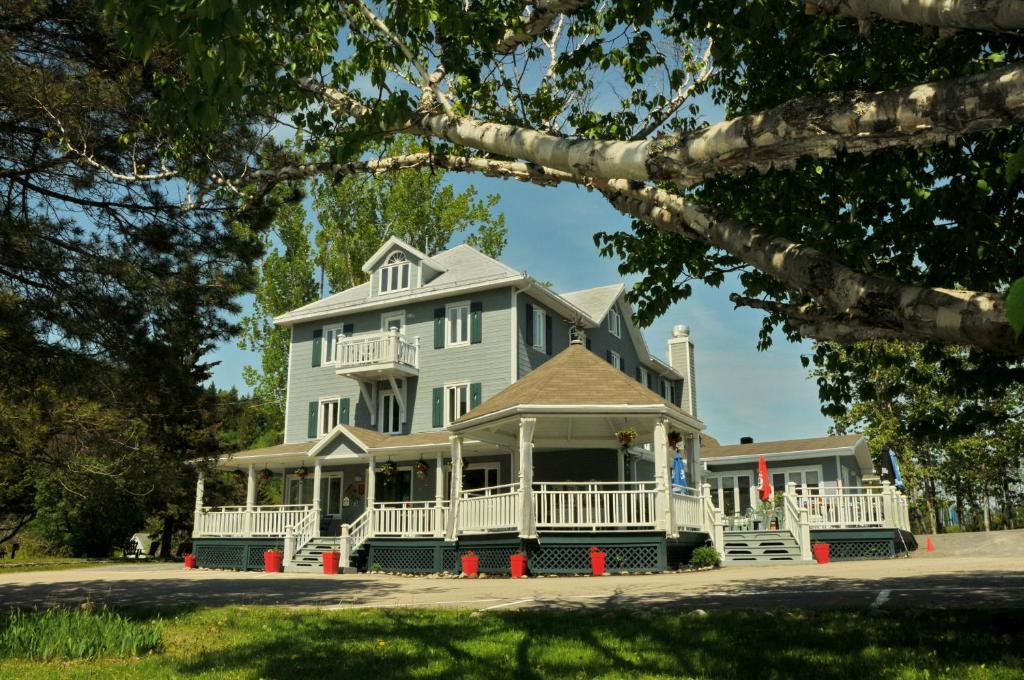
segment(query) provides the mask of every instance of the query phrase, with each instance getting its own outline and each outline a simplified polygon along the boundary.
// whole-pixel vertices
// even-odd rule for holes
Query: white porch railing
[[[418,340],[412,342],[395,330],[391,332],[352,337],[339,337],[336,344],[336,361],[339,369],[390,363],[401,364],[418,369]]]
[[[294,555],[298,552],[319,533],[320,523],[320,510],[312,508],[294,524],[285,528],[284,553],[283,557],[285,564],[290,564]]]
[[[656,528],[656,482],[589,482],[585,483],[540,483],[533,486],[534,509],[537,529],[616,530],[634,530],[644,528]]]
[[[406,502],[374,503],[372,513],[372,535],[377,536],[433,536],[442,534],[446,525],[448,507],[447,501],[442,504],[442,513],[437,512],[437,503],[433,501],[419,501],[415,502]]]
[[[804,493],[797,496],[797,505],[807,510],[811,525],[817,528],[842,528],[875,527],[904,528],[903,513],[900,509],[902,496],[897,494],[890,486],[881,487],[828,487],[816,489],[809,489]]]
[[[195,512],[193,537],[284,537],[286,527],[295,524],[312,509],[312,505],[284,505],[282,506],[254,506],[251,510],[246,506],[233,506],[205,507]]]
[[[705,531],[704,500],[696,489],[674,485],[672,489],[671,502],[675,526],[677,530],[698,531]]]
[[[497,531],[508,531],[517,529],[521,505],[521,497],[518,484],[507,484],[480,489],[465,490],[460,493],[457,506],[456,525],[459,532],[472,533],[483,533]]]

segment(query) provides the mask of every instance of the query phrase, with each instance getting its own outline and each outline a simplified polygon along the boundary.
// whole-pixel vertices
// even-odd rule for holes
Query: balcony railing
[[[386,365],[392,365],[418,369],[418,338],[411,340],[394,329],[389,332],[353,337],[342,337],[337,340],[335,354],[338,371]]]
[[[537,529],[614,530],[648,528],[654,528],[657,523],[655,510],[657,491],[655,482],[590,482],[582,483],[534,484],[533,492]]]
[[[254,506],[250,509],[245,506],[231,506],[205,507],[196,511],[193,535],[197,537],[209,536],[228,537],[284,537],[286,527],[294,525],[310,512],[312,505],[284,505],[280,506]]]

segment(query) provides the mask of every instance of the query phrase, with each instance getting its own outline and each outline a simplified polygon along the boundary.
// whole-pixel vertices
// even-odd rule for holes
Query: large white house
[[[196,497],[194,552],[201,567],[262,568],[262,551],[283,546],[286,569],[316,569],[322,550],[339,549],[345,566],[419,572],[457,570],[458,554],[473,549],[483,571],[507,571],[509,554],[525,550],[533,573],[568,573],[588,570],[590,546],[601,546],[613,571],[651,571],[677,565],[696,547],[711,542],[731,561],[807,561],[814,540],[829,540],[835,558],[892,556],[913,546],[904,498],[875,477],[865,440],[860,436],[718,446],[698,419],[693,344],[686,326],[675,327],[664,361],[651,352],[635,323],[622,284],[562,293],[465,245],[430,256],[392,237],[363,266],[369,281],[279,316],[274,322],[292,331],[283,445],[240,452],[216,461],[218,469],[243,470],[248,480],[246,505],[206,507],[201,476]],[[757,499],[756,463],[764,454],[779,495],[769,507]],[[274,474],[283,478],[283,506],[257,506],[257,484]]]

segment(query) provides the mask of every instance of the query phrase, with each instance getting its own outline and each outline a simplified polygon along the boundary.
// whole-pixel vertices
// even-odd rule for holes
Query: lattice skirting
[[[420,542],[404,544],[399,542],[378,543],[371,541],[367,550],[366,569],[373,571],[408,573],[435,573],[444,571],[455,572],[458,567],[458,558],[454,546],[443,543],[424,543]]]
[[[812,543],[829,543],[829,560],[838,561],[889,559],[918,547],[912,534],[906,533],[902,535],[893,529],[868,529],[864,530],[834,530],[812,531]]]
[[[262,571],[264,567],[263,553],[270,549],[283,549],[283,541],[264,539],[193,539],[193,551],[197,560],[197,566],[204,568],[210,568],[240,570],[253,570]]]
[[[528,566],[531,573],[587,573],[591,571],[590,553],[591,543],[583,545],[540,545],[529,551]],[[606,571],[613,573],[659,571],[665,569],[663,545],[653,542],[644,544],[602,546],[597,544],[606,554]]]
[[[881,559],[887,559],[896,555],[892,539],[880,539],[878,540],[862,540],[832,541],[829,545],[829,560],[834,561]]]

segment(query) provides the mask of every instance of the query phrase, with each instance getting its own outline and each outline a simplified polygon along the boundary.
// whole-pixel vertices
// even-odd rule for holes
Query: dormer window
[[[621,316],[617,310],[613,308],[610,311],[608,315],[608,329],[611,334],[617,338],[621,338]]]
[[[385,264],[380,267],[379,274],[380,281],[379,292],[384,294],[408,289],[410,284],[410,265],[404,253],[396,252],[389,256]]]

